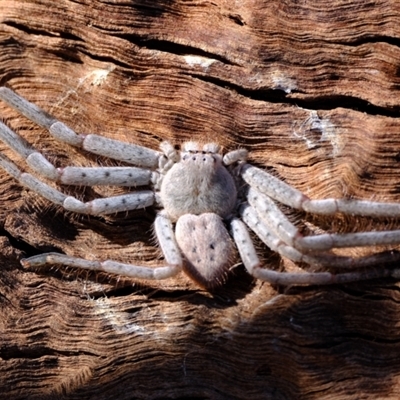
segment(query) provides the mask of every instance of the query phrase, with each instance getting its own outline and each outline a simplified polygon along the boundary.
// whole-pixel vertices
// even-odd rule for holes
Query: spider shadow
[[[247,296],[252,290],[255,284],[255,280],[245,271],[244,267],[240,266],[233,271],[228,277],[224,284],[207,290],[198,287],[192,282],[188,285],[179,286],[180,281],[170,286],[158,285],[156,281],[143,281],[127,278],[121,278],[117,276],[109,274],[100,274],[91,270],[86,273],[86,279],[108,285],[108,289],[103,290],[100,292],[91,292],[87,294],[92,298],[111,297],[121,297],[133,295],[135,296],[139,295],[143,296],[152,302],[186,303],[193,305],[204,306],[209,309],[223,309],[237,306],[239,300]],[[57,273],[60,277],[64,276],[65,272],[58,270]],[[186,279],[190,282],[190,277]]]
[[[294,287],[284,290],[280,289],[281,293],[256,308],[251,319],[240,323],[235,328],[236,339],[233,345],[240,353],[243,359],[251,359],[253,352],[246,352],[245,339],[257,337],[257,348],[258,356],[255,362],[255,376],[270,389],[274,388],[274,398],[297,398],[312,375],[313,388],[321,387],[321,393],[334,382],[347,381],[339,389],[342,396],[351,396],[357,393],[357,397],[372,396],[383,397],[384,392],[390,397],[392,386],[397,386],[396,379],[400,371],[400,352],[398,322],[399,308],[397,300],[399,289],[391,278],[384,278],[379,280],[326,286],[314,286]],[[290,365],[290,372],[281,368]],[[368,377],[368,384],[360,377]]]
[[[228,275],[227,279],[223,284],[207,290],[199,288],[180,289],[166,290],[147,287],[148,293],[148,298],[156,300],[178,302],[185,302],[194,305],[202,305],[210,309],[223,309],[237,306],[239,300],[243,299],[251,292],[255,285],[255,281],[245,270],[243,266],[238,266]]]

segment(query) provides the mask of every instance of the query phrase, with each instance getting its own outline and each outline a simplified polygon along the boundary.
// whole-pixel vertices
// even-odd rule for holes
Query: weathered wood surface
[[[399,202],[400,116],[400,3],[395,0],[368,2],[337,0],[312,2],[290,1],[146,1],[1,0],[0,11],[0,82],[46,109],[80,133],[92,132],[156,148],[163,139],[176,143],[195,138],[218,140],[228,150],[243,146],[251,150],[251,161],[272,171],[313,198],[345,196]],[[394,399],[400,398],[400,287],[397,281],[383,280],[338,286],[283,289],[253,281],[239,265],[226,285],[213,294],[197,289],[184,275],[164,282],[141,283],[69,270],[25,271],[18,262],[24,255],[51,250],[94,259],[138,260],[150,266],[161,262],[151,231],[154,209],[107,218],[82,217],[66,213],[20,187],[13,179],[0,171],[1,224],[2,228],[0,284],[0,397],[16,399],[146,399],[169,398],[240,399]],[[0,103],[0,117],[59,165],[103,165],[106,161],[56,143],[46,132]],[[314,221],[337,232],[398,226],[398,221],[374,221],[339,216],[332,220]],[[272,254],[258,243],[260,252],[269,268],[298,268]],[[111,190],[68,187],[64,190],[87,199]],[[24,162],[2,144],[0,149],[22,167]],[[348,254],[361,254],[361,250],[351,250]]]

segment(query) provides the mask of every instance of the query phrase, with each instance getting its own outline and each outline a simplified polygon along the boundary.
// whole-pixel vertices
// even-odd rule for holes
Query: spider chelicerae
[[[400,277],[399,269],[375,268],[382,261],[397,261],[400,257],[398,252],[380,253],[357,258],[333,254],[334,248],[400,244],[400,230],[336,234],[332,233],[304,236],[279,208],[279,203],[310,213],[330,215],[339,213],[377,217],[400,217],[400,204],[341,199],[312,200],[303,193],[265,171],[246,162],[247,151],[243,149],[233,150],[222,156],[218,144],[211,143],[186,142],[180,151],[166,141],[161,144],[160,151],[103,137],[95,134],[81,135],[8,88],[0,87],[0,99],[37,124],[47,129],[54,138],[69,145],[134,166],[100,167],[74,167],[56,168],[40,153],[4,124],[0,123],[0,139],[22,157],[37,176],[23,172],[7,157],[0,154],[0,166],[21,184],[43,197],[67,210],[82,214],[103,215],[157,205],[159,210],[154,222],[155,233],[165,259],[165,266],[155,268],[121,263],[113,260],[93,261],[57,253],[45,253],[22,260],[24,266],[40,266],[48,264],[57,264],[112,273],[139,279],[166,279],[183,271],[202,287],[209,289],[223,283],[238,250],[242,261],[248,272],[257,279],[283,285],[340,283],[385,276]],[[256,253],[248,229],[249,227],[270,249],[295,262],[334,268],[351,268],[350,272],[314,272],[292,273],[274,271],[263,267]],[[83,202],[48,185],[43,179],[53,181],[59,184],[84,186],[111,185],[129,187],[147,187],[126,194]],[[244,195],[238,196],[238,186]]]

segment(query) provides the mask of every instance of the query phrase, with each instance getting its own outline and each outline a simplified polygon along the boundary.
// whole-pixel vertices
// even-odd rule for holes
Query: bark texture
[[[400,3],[396,0],[357,1],[231,0],[134,0],[128,1],[73,0],[2,0],[0,7],[0,85],[7,85],[81,133],[96,133],[157,149],[163,139],[178,144],[190,139],[218,141],[227,151],[243,146],[251,152],[251,163],[264,167],[313,198],[344,197],[399,202],[400,118]],[[252,280],[240,266],[234,269],[228,282],[213,294],[199,289],[184,275],[161,282],[140,282],[61,268],[44,271],[25,271],[18,262],[26,255],[52,250],[90,259],[114,259],[151,265],[163,263],[152,234],[153,209],[104,218],[80,216],[67,213],[21,187],[15,180],[0,170],[1,227],[0,302],[0,397],[14,399],[332,399],[398,399],[400,395],[400,286],[396,280],[382,280],[329,287],[280,288]],[[55,142],[47,132],[0,103],[0,118],[58,165],[105,165],[108,161]],[[339,216],[322,219],[293,213],[289,214],[306,229],[345,231],[395,228],[400,221]],[[273,254],[255,240],[267,268],[294,270],[298,267]],[[86,199],[121,191],[114,188],[66,188],[62,190]],[[25,169],[24,161],[2,143],[0,150]],[[345,251],[353,256],[364,254],[364,248]]]

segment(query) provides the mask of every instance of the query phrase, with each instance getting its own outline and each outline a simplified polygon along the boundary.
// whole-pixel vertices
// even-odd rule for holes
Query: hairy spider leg
[[[154,203],[155,199],[154,193],[150,190],[144,190],[117,196],[97,199],[87,202],[83,202],[71,196],[66,195],[60,191],[43,182],[29,173],[24,173],[10,160],[5,156],[0,153],[0,166],[24,186],[55,204],[58,204],[67,210],[83,214],[97,215],[108,214],[124,211],[134,210],[140,208],[144,208],[150,206]]]
[[[333,234],[321,234],[309,236],[302,236],[299,231],[288,219],[271,198],[255,189],[254,187],[250,187],[248,194],[248,202],[257,213],[258,217],[286,244],[295,248],[302,252],[328,250],[335,248],[345,248],[361,246],[384,245],[391,245],[400,243],[400,230],[380,231],[353,233]]]
[[[310,199],[303,193],[265,171],[262,170],[249,164],[244,164],[241,169],[241,175],[245,182],[259,191],[280,202],[293,208],[316,214],[331,215],[341,212],[346,214],[379,217],[396,217],[400,216],[400,203],[385,203],[362,200],[331,199],[315,200]]]
[[[57,264],[79,268],[110,273],[133,278],[141,279],[158,280],[170,278],[179,273],[182,269],[182,258],[174,236],[172,224],[166,216],[161,214],[156,217],[155,224],[156,235],[161,247],[168,265],[154,268],[123,263],[111,260],[101,261],[92,261],[57,253],[47,253],[24,259],[21,262],[24,267],[38,267]]]
[[[29,119],[39,125],[47,129],[54,138],[60,141],[76,147],[82,148],[92,153],[132,164],[140,167],[144,167],[154,169],[158,167],[160,158],[162,153],[145,147],[133,144],[120,142],[120,141],[107,138],[95,134],[79,135],[63,123],[59,121],[39,107],[20,96],[10,89],[5,87],[0,87],[0,99]]]
[[[231,220],[231,226],[232,234],[242,260],[247,270],[253,277],[273,284],[286,285],[326,285],[338,283],[344,283],[386,277],[399,278],[400,269],[394,269],[378,268],[365,271],[358,271],[335,274],[328,272],[313,272],[293,273],[274,271],[262,268],[261,264],[248,231],[244,223],[237,218]],[[372,264],[379,262],[378,257],[374,255]],[[372,257],[368,256],[364,259],[369,259]],[[270,243],[270,239],[265,241]],[[279,251],[279,247],[274,250]],[[365,264],[359,259],[361,264]],[[260,238],[264,241],[265,238]]]
[[[24,158],[31,169],[41,176],[62,184],[88,186],[103,185],[130,186],[128,187],[148,185],[152,181],[154,172],[146,169],[134,167],[74,167],[56,168],[40,153],[23,139],[4,124],[0,122],[0,140],[5,143],[17,153]]]

